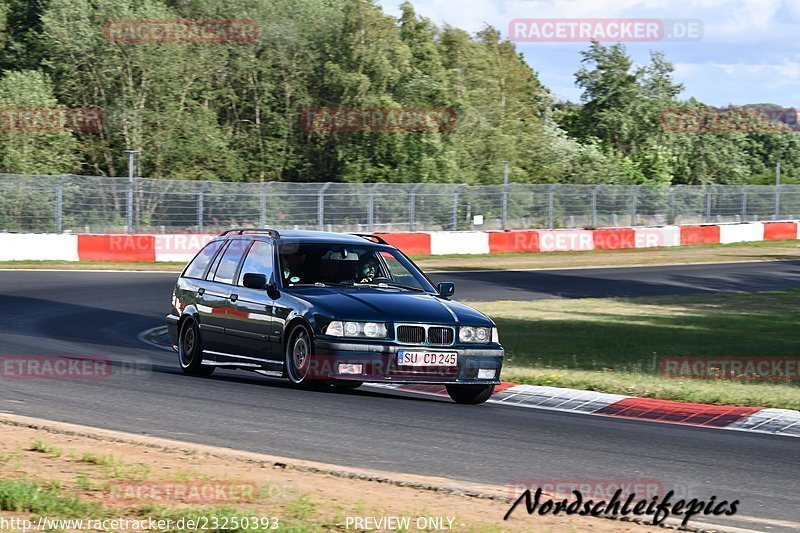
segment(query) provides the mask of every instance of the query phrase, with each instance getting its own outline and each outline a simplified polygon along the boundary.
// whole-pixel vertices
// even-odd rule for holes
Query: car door
[[[194,272],[193,275],[199,278],[194,280],[196,287],[194,302],[197,310],[197,320],[200,331],[204,351],[214,352],[224,347],[224,336],[225,308],[227,304],[227,293],[220,290],[213,282],[213,276],[228,245],[228,242],[220,242],[220,247],[209,267],[201,272]],[[205,355],[209,359],[213,359],[213,355]]]
[[[243,262],[236,281],[229,298],[230,302],[226,332],[231,356],[248,364],[257,363],[267,370],[280,371],[282,363],[272,352],[270,340],[273,301],[267,289],[245,288],[243,281],[245,274],[260,274],[265,275],[269,283],[274,283],[274,248],[271,242],[264,240],[254,240]]]
[[[249,244],[249,240],[235,239],[229,241],[224,249],[219,252],[206,276],[203,293],[198,295],[197,303],[203,345],[210,359],[217,361],[224,361],[229,350],[226,333],[232,285],[238,272],[238,267]]]

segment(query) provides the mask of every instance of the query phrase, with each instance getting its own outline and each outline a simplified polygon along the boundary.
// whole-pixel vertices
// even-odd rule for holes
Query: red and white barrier
[[[680,226],[665,226],[663,227],[655,227],[635,228],[635,240],[636,248],[667,247],[681,246],[680,231]]]
[[[403,232],[378,234],[390,244],[410,255],[526,253],[667,247],[800,239],[800,224],[796,221],[739,223],[654,227],[536,230],[439,232]],[[188,262],[214,235],[203,234],[113,235],[28,234],[0,233],[0,261],[19,260],[103,261],[126,262]]]
[[[755,242],[764,240],[764,223],[747,223],[741,224],[722,225],[719,227],[720,231],[720,243]]]
[[[65,234],[24,234],[0,233],[0,261],[25,260],[50,260],[79,261],[78,246],[78,236]]]
[[[489,237],[486,232],[430,232],[430,255],[463,254],[490,254]]]

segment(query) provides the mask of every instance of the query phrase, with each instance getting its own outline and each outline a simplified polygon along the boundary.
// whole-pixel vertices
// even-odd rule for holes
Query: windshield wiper
[[[426,292],[424,289],[420,288],[397,283],[389,282],[367,282],[363,283],[354,283],[353,286],[361,286],[383,288],[394,288],[401,289],[410,290],[418,292]]]

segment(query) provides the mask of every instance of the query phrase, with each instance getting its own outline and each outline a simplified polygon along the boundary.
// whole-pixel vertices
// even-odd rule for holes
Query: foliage
[[[581,53],[582,64],[575,81],[583,91],[582,103],[556,102],[513,45],[489,25],[474,35],[451,26],[439,26],[417,14],[409,1],[402,4],[398,20],[385,14],[372,0],[180,0],[0,0],[0,103],[1,107],[101,108],[104,117],[100,131],[0,131],[0,171],[12,173],[76,173],[105,176],[124,175],[127,148],[140,151],[138,175],[155,178],[266,182],[271,181],[437,182],[479,184],[500,183],[504,160],[510,160],[510,180],[518,182],[686,184],[770,182],[777,159],[784,161],[786,182],[799,179],[800,147],[797,133],[701,133],[664,131],[660,120],[665,109],[703,109],[701,102],[678,100],[683,87],[673,80],[673,65],[656,51],[648,64],[636,67],[623,46],[594,43]],[[107,37],[108,25],[128,21],[188,20],[252,20],[258,28],[257,38],[243,42],[121,42]],[[453,126],[422,131],[325,131],[303,126],[302,119],[309,110],[323,108],[367,110],[446,110],[456,117]]]

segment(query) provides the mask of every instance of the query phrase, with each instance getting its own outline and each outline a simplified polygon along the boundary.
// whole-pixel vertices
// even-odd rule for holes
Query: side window
[[[244,240],[232,240],[224,252],[213,276],[211,280],[222,283],[232,284],[236,273],[237,267],[242,257],[250,244],[250,241]]]
[[[205,246],[190,263],[185,270],[183,275],[184,277],[202,279],[208,265],[211,260],[224,241],[214,241]]]
[[[269,280],[272,276],[274,266],[273,257],[273,249],[271,244],[261,241],[255,241],[250,249],[241,269],[237,285],[242,286],[244,274],[248,273],[265,274]]]
[[[379,252],[394,281],[410,286],[422,288],[420,284],[398,259],[393,254],[386,252]]]
[[[207,272],[205,279],[211,282],[214,278],[214,275],[218,267],[223,255],[225,250],[229,244],[229,241],[223,244],[221,250],[217,254]]]

